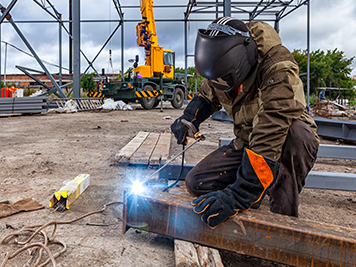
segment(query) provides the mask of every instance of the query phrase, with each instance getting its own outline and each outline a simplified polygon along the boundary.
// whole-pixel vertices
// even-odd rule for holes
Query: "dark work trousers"
[[[270,208],[271,212],[298,217],[299,194],[305,184],[305,179],[315,162],[319,145],[317,140],[313,133],[307,124],[301,121],[297,120],[291,124],[283,147],[281,156],[279,160],[280,166],[274,182],[267,192],[270,198]],[[199,196],[213,191],[225,189],[230,184],[236,182],[236,173],[241,163],[244,150],[236,150],[232,141],[229,145],[225,145],[214,151],[197,164],[186,176],[186,185],[189,192],[194,196]]]

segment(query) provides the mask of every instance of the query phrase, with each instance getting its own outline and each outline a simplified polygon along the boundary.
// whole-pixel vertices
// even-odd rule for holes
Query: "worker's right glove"
[[[234,216],[240,211],[248,210],[252,205],[262,199],[267,190],[272,184],[279,168],[279,163],[268,159],[260,155],[255,153],[251,150],[245,149],[243,156],[242,161],[237,173],[237,179],[235,183],[231,184],[224,190],[214,191],[198,197],[191,202],[194,206],[194,212],[198,214],[202,214],[202,220],[208,224],[213,229],[221,223]]]
[[[195,96],[188,105],[184,111],[183,115],[174,121],[174,122],[171,126],[171,132],[175,135],[178,144],[186,144],[187,140],[186,138],[188,133],[188,127],[182,123],[182,118],[194,125],[197,131],[199,131],[199,125],[205,120],[211,116],[212,112],[211,107],[207,100],[200,96]]]

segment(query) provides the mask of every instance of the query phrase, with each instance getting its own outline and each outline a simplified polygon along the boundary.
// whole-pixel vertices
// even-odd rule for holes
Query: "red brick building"
[[[7,74],[6,77],[6,84],[10,85],[14,85],[15,87],[20,88],[26,89],[30,87],[30,88],[37,89],[43,89],[43,86],[40,85],[34,80],[28,76],[24,74]],[[40,80],[42,82],[51,87],[52,87],[52,83],[49,78],[45,75],[39,74],[33,74],[33,76]],[[72,74],[63,74],[61,75],[65,78],[62,78],[62,82],[63,84],[71,82]],[[116,78],[118,74],[105,74],[105,77],[108,77],[110,80]],[[54,77],[55,81],[59,84],[59,79],[58,77]],[[99,82],[99,78],[94,76],[94,81],[95,81]],[[4,76],[2,73],[1,77],[1,81],[4,81]],[[71,79],[66,79],[66,78],[70,78]]]

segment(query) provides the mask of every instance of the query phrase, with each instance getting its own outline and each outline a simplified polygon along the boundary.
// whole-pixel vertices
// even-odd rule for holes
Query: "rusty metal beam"
[[[153,190],[142,196],[125,194],[124,201],[123,234],[131,227],[144,229],[148,231],[208,246],[231,251],[293,266],[311,266],[318,267],[333,266],[356,267],[356,230],[333,226],[276,214],[261,210],[250,210],[242,213],[219,226],[214,230],[208,227],[192,210],[191,199],[187,194],[171,190],[169,194]]]

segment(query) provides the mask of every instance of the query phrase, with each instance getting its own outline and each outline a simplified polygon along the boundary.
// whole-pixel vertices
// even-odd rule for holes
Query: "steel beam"
[[[320,118],[314,118],[315,122],[316,122],[318,127],[317,131],[318,135],[326,137],[335,138],[341,139],[349,141],[356,141],[356,122],[352,121],[332,120]]]
[[[11,15],[9,13],[12,9],[16,3],[18,1],[16,0],[12,0],[10,4],[9,4],[7,8],[3,6],[1,5],[3,4],[0,4],[0,8],[3,13],[0,18],[0,25],[5,19],[5,18],[9,20],[11,17]]]
[[[347,159],[356,159],[356,146],[335,145],[320,144],[317,156],[321,158],[328,158]],[[221,138],[219,141],[219,147],[224,145],[228,145],[233,139],[229,138]]]
[[[327,172],[311,171],[308,175],[306,181],[305,188],[328,189],[333,190],[356,191],[356,174],[352,173],[343,173]]]
[[[261,210],[249,210],[242,213],[220,225],[214,230],[208,227],[192,209],[191,199],[186,193],[176,192],[165,193],[153,190],[143,195],[131,195],[125,192],[123,214],[123,234],[131,227],[145,230],[167,236],[221,249],[227,250],[292,266],[312,266],[316,267],[335,266],[351,267],[356,265],[356,230],[344,228],[313,222],[276,214]]]
[[[305,188],[309,188],[326,189],[335,190],[356,191],[356,174],[350,173],[323,172],[315,171],[310,171],[306,179]],[[159,176],[160,179],[176,180],[178,177],[182,167],[181,164],[176,163],[172,163],[160,171]],[[184,164],[180,180],[184,180],[187,174],[196,164]]]
[[[355,160],[356,158],[356,146],[335,145],[330,145],[322,144],[319,146],[318,157],[330,158],[347,159],[351,159]]]

